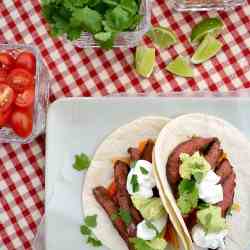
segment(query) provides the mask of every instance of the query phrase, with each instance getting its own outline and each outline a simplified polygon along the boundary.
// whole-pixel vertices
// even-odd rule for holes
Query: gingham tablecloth
[[[229,12],[201,13],[176,13],[167,4],[168,0],[153,0],[152,15],[152,23],[170,27],[177,35],[181,43],[167,50],[157,51],[157,66],[154,73],[150,79],[141,79],[135,72],[133,68],[133,55],[134,49],[115,49],[106,52],[100,49],[77,49],[69,42],[59,39],[52,39],[47,32],[45,20],[41,17],[41,8],[38,0],[0,0],[0,41],[24,43],[33,43],[39,48],[44,63],[47,67],[51,78],[51,92],[50,101],[66,96],[98,96],[122,92],[133,94],[139,92],[155,93],[160,92],[197,90],[226,91],[241,88],[250,88],[250,0],[246,6]],[[38,224],[44,211],[44,163],[45,147],[44,136],[41,136],[30,144],[21,146],[6,144],[0,146],[0,249],[16,250],[31,249],[31,244],[37,229]],[[173,76],[164,70],[166,63],[179,54],[186,55],[191,55],[194,50],[188,40],[193,25],[208,15],[212,16],[219,15],[226,25],[220,40],[223,42],[223,48],[221,53],[213,59],[195,68],[195,78],[188,80]],[[147,39],[142,42],[151,44]]]

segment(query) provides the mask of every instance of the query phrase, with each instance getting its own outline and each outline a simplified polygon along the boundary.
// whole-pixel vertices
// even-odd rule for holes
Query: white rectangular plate
[[[45,203],[46,211],[46,250],[86,250],[91,248],[85,244],[85,240],[78,230],[83,220],[81,204],[81,192],[84,173],[78,172],[72,168],[75,154],[79,154],[83,152],[91,156],[100,142],[114,129],[138,117],[148,115],[163,115],[171,118],[184,113],[199,112],[206,113],[218,116],[231,122],[250,138],[250,99],[246,97],[242,98],[233,98],[229,97],[217,98],[205,98],[189,97],[185,98],[175,97],[109,97],[105,98],[68,98],[59,100],[51,105],[49,111],[47,121],[46,160],[46,199]]]

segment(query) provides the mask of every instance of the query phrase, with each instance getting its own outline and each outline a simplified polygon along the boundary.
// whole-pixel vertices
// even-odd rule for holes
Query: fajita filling
[[[114,161],[114,177],[109,187],[103,187],[101,186],[94,188],[93,193],[97,201],[101,206],[105,210],[117,231],[126,243],[129,249],[142,249],[162,250],[166,249],[167,243],[174,244],[176,249],[177,242],[175,234],[169,221],[165,210],[160,200],[153,173],[152,160],[152,153],[154,146],[154,142],[149,139],[143,143],[137,148],[128,148],[129,159],[118,159]]]
[[[194,137],[177,146],[170,155],[168,159],[166,169],[167,177],[175,196],[177,200],[177,204],[182,214],[186,224],[195,244],[200,247],[207,249],[225,248],[225,238],[228,232],[228,226],[226,222],[226,217],[228,212],[233,204],[235,189],[235,184],[236,176],[232,166],[221,148],[221,142],[216,138],[210,138]]]

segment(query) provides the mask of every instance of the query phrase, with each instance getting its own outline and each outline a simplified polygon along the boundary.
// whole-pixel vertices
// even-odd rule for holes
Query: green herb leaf
[[[144,175],[146,175],[150,172],[146,171],[148,170],[143,167],[140,167],[141,173]]]
[[[79,155],[75,155],[75,161],[73,165],[73,168],[79,171],[85,170],[89,167],[90,163],[90,159],[89,158],[86,154],[83,153]]]
[[[139,191],[139,187],[140,189],[138,181],[138,176],[136,175],[132,175],[131,181],[130,182],[132,186],[132,189],[134,193]]]
[[[81,234],[86,235],[90,235],[92,233],[90,229],[85,225],[81,225],[80,230]]]
[[[132,219],[132,218],[129,211],[123,210],[125,209],[120,208],[119,211],[119,215],[124,222],[127,226],[131,223]]]
[[[95,247],[99,247],[102,246],[102,242],[96,238],[92,236],[89,236],[87,240],[87,243]]]
[[[149,229],[153,229],[156,233],[158,236],[159,232],[158,229],[149,221],[147,219],[146,224],[146,225]]]
[[[119,214],[120,213],[113,213],[111,216],[111,220],[114,221],[118,219],[119,217],[120,219]]]
[[[86,216],[84,221],[87,226],[93,228],[95,228],[97,225],[97,215],[94,215],[90,216]]]
[[[192,180],[183,179],[180,183],[178,187],[179,195],[179,197],[177,201],[177,204],[183,215],[184,214],[188,214],[192,209],[197,207],[198,205],[198,200],[199,196],[197,186],[196,188],[195,182],[196,181]]]
[[[130,238],[129,240],[134,246],[135,250],[156,250],[152,248],[147,244],[148,243],[144,240],[139,238]]]

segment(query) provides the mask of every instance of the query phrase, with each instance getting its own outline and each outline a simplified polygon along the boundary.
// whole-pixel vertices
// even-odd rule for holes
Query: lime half
[[[140,46],[136,48],[135,63],[135,67],[138,74],[144,77],[149,77],[153,71],[155,63],[155,49],[153,48],[149,48],[144,46]]]
[[[189,63],[187,58],[180,56],[178,56],[166,66],[166,70],[167,70],[172,73],[179,76],[186,77],[193,77],[193,70],[190,64]]]
[[[177,43],[177,38],[174,32],[164,27],[158,26],[159,27],[154,27],[145,35],[148,35],[156,45],[163,49],[168,48],[173,45]]]
[[[196,50],[191,59],[191,62],[194,64],[198,64],[206,61],[216,55],[222,47],[222,43],[214,37],[212,35],[208,34],[204,39]]]
[[[200,42],[208,33],[216,37],[220,34],[222,29],[224,25],[221,19],[215,17],[213,18],[207,18],[198,23],[192,30],[191,37],[191,42]]]

